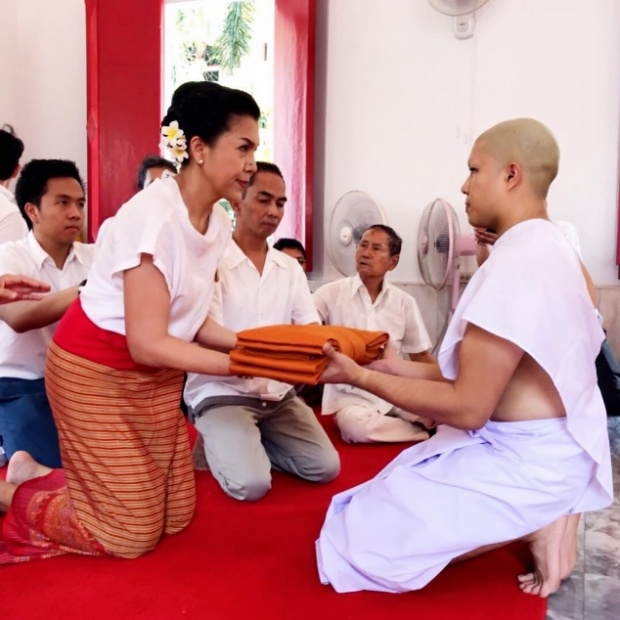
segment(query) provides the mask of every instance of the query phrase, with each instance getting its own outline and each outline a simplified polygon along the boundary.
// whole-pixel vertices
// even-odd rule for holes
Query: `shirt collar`
[[[227,247],[225,255],[222,262],[225,267],[232,270],[245,261],[249,261],[250,260],[233,239],[231,238]],[[279,251],[269,247],[266,257],[266,265],[271,262],[274,263],[283,268],[290,268],[290,263],[286,260],[291,258]]]
[[[280,251],[270,247],[267,255],[267,259],[272,261],[281,267],[288,269],[291,265],[291,261],[298,262],[293,258]]]
[[[51,261],[53,265],[54,263],[52,259],[39,244],[34,235],[33,231],[30,231],[26,240],[26,243],[36,263],[38,269],[40,269],[46,260]],[[74,242],[65,261],[65,266],[75,259],[82,264],[85,264],[85,256],[83,250],[84,244],[78,242]]]
[[[358,272],[356,275],[352,277],[351,282],[351,299],[355,296],[360,289],[365,289],[365,286]],[[375,301],[375,303],[379,302],[383,297],[387,295],[389,290],[391,286],[387,279],[384,277],[381,291]]]

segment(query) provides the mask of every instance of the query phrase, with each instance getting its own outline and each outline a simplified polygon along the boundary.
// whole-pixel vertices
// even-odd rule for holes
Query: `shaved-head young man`
[[[598,387],[594,362],[604,337],[593,304],[591,280],[567,239],[547,218],[546,194],[558,171],[559,149],[554,137],[544,125],[532,119],[515,119],[492,127],[475,141],[468,162],[469,174],[462,187],[470,225],[494,229],[500,236],[490,257],[474,275],[461,298],[438,355],[440,368],[389,357],[363,368],[326,346],[331,361],[323,376],[324,382],[349,383],[375,394],[406,410],[412,410],[440,424],[436,436],[403,452],[373,480],[334,497],[316,547],[322,583],[331,583],[337,591],[374,590],[398,592],[422,588],[447,565],[519,539],[529,541],[535,564],[534,572],[518,577],[523,591],[545,597],[556,591],[575,566],[578,514],[610,505],[613,495],[605,409]]]

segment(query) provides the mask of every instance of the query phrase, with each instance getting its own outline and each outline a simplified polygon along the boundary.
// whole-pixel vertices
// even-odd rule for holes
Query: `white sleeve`
[[[20,212],[11,212],[0,221],[0,244],[10,241],[15,241],[25,238],[28,234],[28,227]]]
[[[314,292],[313,297],[313,301],[320,317],[321,322],[329,325],[330,304],[329,285],[323,285]]]
[[[405,316],[405,331],[402,343],[402,351],[407,354],[412,353],[420,353],[431,348],[432,344],[424,323],[416,301],[412,296],[408,295],[404,302]]]
[[[306,275],[300,265],[297,263],[292,266],[293,292],[292,319],[293,324],[306,325],[312,323],[320,323],[321,321],[311,293],[309,287]]]
[[[173,293],[175,254],[175,249],[182,240],[178,239],[170,210],[158,208],[160,205],[152,205],[150,212],[145,204],[135,204],[127,203],[125,213],[119,213],[111,219],[102,238],[100,252],[111,255],[110,264],[112,275],[117,275],[140,264],[142,253],[153,256],[153,263],[163,274],[170,292]]]
[[[574,225],[569,222],[565,221],[556,221],[555,224],[563,234],[575,251],[580,258],[582,257],[580,243],[578,234],[577,230]]]

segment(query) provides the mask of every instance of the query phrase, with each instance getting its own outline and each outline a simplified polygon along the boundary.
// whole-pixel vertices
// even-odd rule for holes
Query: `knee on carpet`
[[[369,437],[373,429],[369,425],[369,415],[337,415],[336,417],[336,423],[340,431],[342,439],[347,443],[371,443],[374,441]]]
[[[324,449],[320,457],[313,459],[305,465],[298,463],[299,475],[305,479],[314,482],[328,482],[336,478],[340,472],[341,466],[339,454],[336,449],[332,446]]]
[[[116,544],[104,544],[105,549],[113,556],[124,559],[134,559],[146,554],[154,550],[161,539],[161,534],[156,537],[143,538],[142,540],[135,540],[130,544],[123,545],[117,542]]]
[[[271,477],[270,473],[261,475],[247,471],[246,475],[239,476],[234,479],[224,477],[220,478],[220,483],[224,491],[232,498],[242,501],[257,501],[266,495],[271,488]]]

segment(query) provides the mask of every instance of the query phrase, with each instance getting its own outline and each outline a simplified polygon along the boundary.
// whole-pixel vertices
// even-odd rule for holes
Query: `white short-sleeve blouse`
[[[231,222],[224,209],[218,203],[214,206],[206,232],[203,236],[192,226],[177,183],[173,177],[154,182],[123,205],[115,216],[105,222],[105,229],[98,237],[96,258],[81,294],[82,307],[88,318],[100,328],[125,335],[123,288],[123,272],[140,264],[142,254],[152,255],[154,264],[164,276],[171,298],[168,333],[173,336],[190,342],[208,315],[212,298],[217,267],[231,234]]]

